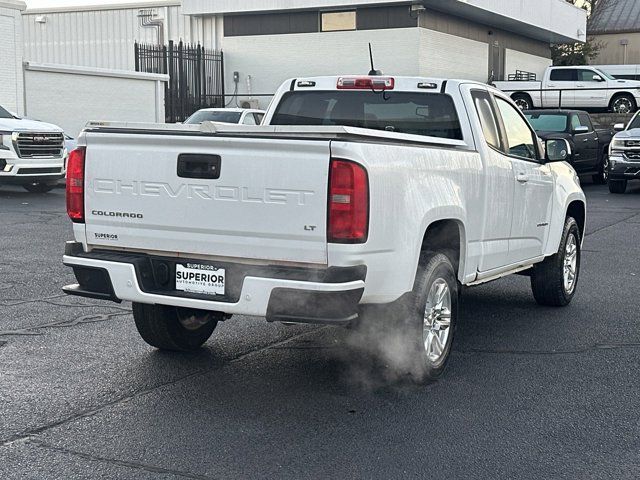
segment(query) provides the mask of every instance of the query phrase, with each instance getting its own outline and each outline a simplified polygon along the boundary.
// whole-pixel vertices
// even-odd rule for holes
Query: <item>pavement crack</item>
[[[38,299],[7,299],[2,302],[0,302],[0,306],[9,307],[22,305],[32,303],[44,302],[50,300],[58,298],[63,298],[67,296],[65,294],[53,295],[55,296],[46,297]]]
[[[548,355],[557,355],[580,354],[596,351],[630,348],[636,348],[640,347],[640,342],[631,342],[627,343],[617,343],[595,344],[587,346],[581,348],[561,350],[527,350],[505,349],[477,349],[473,348],[469,349],[456,349],[457,353],[470,354],[497,354],[520,355],[539,355],[543,356]]]
[[[115,305],[108,305],[93,303],[59,303],[52,300],[60,298],[69,298],[66,294],[61,295],[46,297],[39,299],[29,299],[25,300],[17,299],[8,299],[3,302],[0,302],[0,306],[9,307],[18,306],[33,303],[43,303],[58,307],[69,308],[76,308],[80,307],[85,308],[96,307],[100,308],[104,307],[128,312],[132,311],[128,308]]]
[[[49,328],[68,328],[85,324],[96,323],[110,320],[117,316],[129,315],[130,311],[124,312],[117,312],[102,314],[94,314],[86,315],[70,320],[66,320],[28,327],[12,330],[0,330],[0,337],[5,336],[35,336],[44,334],[38,330]]]
[[[638,215],[639,214],[635,213],[634,214],[627,217],[621,220],[610,225],[607,225],[596,229],[584,235],[587,237],[593,235],[609,228],[615,227],[616,226],[622,223],[624,223],[630,220]]]
[[[143,471],[155,474],[165,474],[185,478],[203,480],[212,480],[215,478],[178,470],[164,468],[144,463],[115,459],[73,450],[65,447],[59,447],[34,439],[30,439],[25,443],[35,445],[41,448],[56,452],[79,457],[91,461],[100,462]]]
[[[1,447],[28,440],[33,441],[33,437],[54,428],[68,423],[77,420],[91,417],[110,407],[122,404],[151,393],[162,388],[174,385],[189,379],[201,376],[214,371],[219,370],[261,353],[272,348],[277,348],[311,334],[322,330],[329,327],[322,327],[294,335],[284,340],[267,345],[245,353],[241,354],[221,365],[217,363],[213,366],[195,371],[167,382],[160,383],[152,387],[140,390],[131,394],[120,397],[93,408],[81,411],[68,416],[64,418],[39,427],[35,427],[22,432],[0,440],[0,447]]]

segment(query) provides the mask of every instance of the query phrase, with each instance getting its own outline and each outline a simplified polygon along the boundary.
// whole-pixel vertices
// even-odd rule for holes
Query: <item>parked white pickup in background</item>
[[[606,109],[618,113],[634,113],[640,104],[640,82],[632,80],[620,80],[601,70],[588,66],[579,67],[548,67],[540,81],[531,80],[532,75],[526,75],[524,71],[517,75],[511,75],[514,81],[494,81],[495,86],[509,95],[522,110],[530,110],[534,108],[566,108],[589,109]]]

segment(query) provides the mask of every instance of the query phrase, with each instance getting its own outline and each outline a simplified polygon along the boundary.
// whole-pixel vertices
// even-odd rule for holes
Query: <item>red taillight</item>
[[[357,90],[394,90],[395,79],[391,77],[340,77],[337,82],[336,89]]]
[[[71,220],[76,223],[84,223],[85,219],[84,210],[84,183],[85,147],[80,147],[70,152],[67,164],[66,191],[66,195],[67,213]]]
[[[328,228],[328,241],[335,243],[366,243],[368,232],[369,206],[369,193],[367,171],[360,165],[346,160],[332,159],[330,166],[329,199]]]

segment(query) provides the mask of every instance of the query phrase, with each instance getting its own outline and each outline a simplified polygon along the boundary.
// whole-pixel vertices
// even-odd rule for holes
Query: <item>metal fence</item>
[[[171,40],[167,45],[145,44],[135,42],[135,69],[139,72],[169,74],[169,80],[165,85],[165,112],[166,122],[171,123],[183,121],[195,111],[202,108],[225,107],[224,82],[224,60],[222,52],[206,49],[199,44],[195,45],[185,44],[181,41],[176,44]]]

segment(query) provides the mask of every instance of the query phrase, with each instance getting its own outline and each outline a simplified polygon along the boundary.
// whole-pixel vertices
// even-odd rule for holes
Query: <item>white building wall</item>
[[[121,8],[84,8],[80,9],[30,10],[23,15],[24,40],[26,61],[42,63],[51,63],[113,69],[135,70],[134,42],[158,43],[159,38],[157,28],[142,27],[139,12],[143,9],[152,9],[164,21],[163,36],[165,41],[200,42],[209,47],[215,44],[215,17],[192,17],[183,15],[179,4],[160,3],[145,7],[141,4],[135,7]],[[44,18],[44,23],[37,22]]]
[[[546,68],[552,65],[552,60],[549,58],[541,57],[513,50],[507,49],[506,51],[505,66],[505,79],[509,74],[513,74],[518,70],[534,73],[540,78],[542,78]]]
[[[0,105],[13,112],[24,114],[24,90],[22,70],[23,52],[23,39],[21,17],[21,11],[26,8],[24,2],[14,1],[0,1]]]
[[[368,42],[372,43],[377,68],[388,74],[399,75],[415,75],[419,74],[418,55],[419,28],[403,28],[371,31],[360,31],[226,37],[222,41],[222,48],[225,58],[225,87],[227,95],[234,92],[233,71],[240,72],[240,82],[238,86],[239,97],[248,99],[250,93],[259,94],[273,94],[284,80],[298,76],[316,76],[342,74],[367,74],[370,69],[368,47]],[[259,97],[260,106],[264,107],[268,104],[269,98]],[[250,75],[250,90],[248,79]]]
[[[488,78],[488,59],[489,45],[485,43],[431,30],[420,28],[419,43],[419,74],[423,76],[466,79],[486,82]]]
[[[68,134],[75,138],[89,120],[104,120],[142,122],[164,122],[164,82],[169,78],[164,75],[159,75],[45,64],[27,64],[25,68],[26,90],[26,109],[29,117],[59,125]]]
[[[426,6],[471,18],[477,22],[528,34],[535,38],[559,42],[585,41],[586,27],[586,11],[563,0],[421,0]],[[408,4],[407,0],[370,0],[366,2],[359,0],[182,0],[184,13],[194,15],[262,12],[307,9],[319,9],[336,10],[353,8],[365,4],[369,6],[381,5]]]

